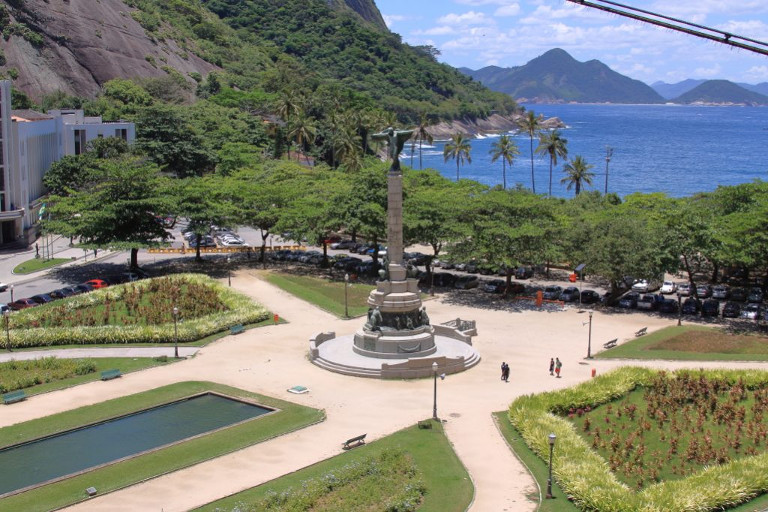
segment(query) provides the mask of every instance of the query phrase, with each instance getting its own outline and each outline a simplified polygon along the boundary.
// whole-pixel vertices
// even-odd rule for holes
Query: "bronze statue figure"
[[[403,148],[405,143],[413,134],[415,130],[402,130],[396,131],[391,127],[389,127],[381,133],[371,135],[371,139],[377,141],[387,141],[389,146],[388,151],[389,157],[393,160],[389,171],[400,171],[399,155]]]

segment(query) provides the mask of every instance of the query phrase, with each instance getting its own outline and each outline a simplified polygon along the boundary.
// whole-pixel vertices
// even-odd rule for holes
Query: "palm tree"
[[[302,153],[307,144],[314,142],[317,130],[316,126],[313,119],[300,112],[292,122],[291,125],[291,129],[288,136],[295,141],[298,147],[298,148]],[[308,163],[310,159],[305,155]]]
[[[461,164],[463,164],[465,159],[469,163],[471,163],[471,155],[470,157],[471,146],[465,136],[459,133],[457,133],[451,137],[451,141],[445,144],[443,154],[445,163],[450,159],[455,159],[457,166],[457,182],[459,179],[459,169]]]
[[[425,113],[419,113],[419,122],[415,129],[414,137],[419,140],[419,169],[422,170],[422,143],[425,139],[431,145],[434,141],[433,136],[426,130],[432,123]]]
[[[567,184],[567,190],[571,190],[572,187],[575,186],[575,195],[579,194],[583,184],[592,186],[592,180],[595,175],[588,171],[593,168],[593,165],[589,164],[580,156],[575,156],[570,162],[565,164],[564,171],[567,176],[561,179],[561,184]]]
[[[277,101],[277,113],[284,121],[288,122],[295,116],[299,115],[301,109],[300,105],[303,99],[294,91],[288,90],[281,93]]]
[[[502,135],[497,142],[493,143],[490,153],[492,157],[492,163],[501,157],[503,166],[503,189],[506,189],[506,165],[508,162],[511,167],[513,165],[514,158],[520,154],[518,147],[512,139],[510,139],[508,135]]]
[[[527,133],[530,138],[531,171],[532,187],[533,194],[535,194],[534,161],[533,160],[534,151],[533,146],[533,138],[541,130],[541,125],[539,119],[532,110],[529,110],[526,116],[519,120],[518,123],[521,131]]]
[[[553,166],[556,166],[558,157],[565,159],[567,156],[567,139],[561,138],[559,130],[555,129],[541,135],[538,147],[536,149],[536,153],[543,155],[548,154],[550,158],[549,191],[549,195],[551,198],[552,186],[552,180]]]

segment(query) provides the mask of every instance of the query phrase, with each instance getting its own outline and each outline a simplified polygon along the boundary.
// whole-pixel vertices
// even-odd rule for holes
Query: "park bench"
[[[603,344],[603,346],[605,349],[609,349],[615,347],[617,343],[618,339],[613,339]]]
[[[359,446],[360,445],[365,444],[365,438],[367,434],[364,434],[359,436],[349,439],[342,444],[343,449],[347,450],[355,446]]]
[[[644,327],[635,332],[635,337],[639,337],[645,335],[647,332],[647,327]]]
[[[235,335],[244,332],[244,326],[241,324],[237,324],[230,327],[230,334]]]
[[[101,372],[101,380],[104,381],[113,379],[117,378],[121,376],[121,371],[118,369],[109,369],[111,370],[106,370]]]
[[[3,394],[3,398],[4,404],[11,404],[17,402],[22,401],[26,399],[25,390],[19,390]]]

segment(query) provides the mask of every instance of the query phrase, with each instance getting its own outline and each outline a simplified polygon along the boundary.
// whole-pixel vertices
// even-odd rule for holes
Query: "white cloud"
[[[455,0],[456,4],[473,6],[496,5],[503,5],[510,4],[512,0]]]
[[[494,12],[494,16],[498,17],[502,17],[515,16],[520,12],[520,6],[517,2],[512,4],[506,5],[500,7]]]
[[[712,78],[720,76],[721,72],[722,72],[722,68],[720,64],[715,64],[714,66],[707,68],[698,68],[694,70],[695,76],[697,78]]]
[[[391,29],[395,23],[408,19],[402,15],[393,15],[381,14],[387,27]]]
[[[438,23],[448,25],[457,25],[461,26],[470,25],[480,25],[495,24],[494,20],[487,17],[485,13],[481,12],[470,11],[462,14],[451,13],[441,17],[437,21]]]
[[[456,32],[453,27],[447,26],[440,26],[436,27],[433,27],[429,29],[414,32],[418,35],[431,35],[429,36],[446,35],[451,34]]]
[[[761,66],[754,66],[748,69],[745,74],[745,78],[747,82],[764,82],[768,81],[768,66],[763,65]]]

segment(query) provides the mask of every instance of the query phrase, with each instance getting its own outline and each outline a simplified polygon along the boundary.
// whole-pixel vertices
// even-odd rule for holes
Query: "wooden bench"
[[[647,327],[644,327],[635,332],[635,337],[639,337],[645,335],[647,332]]]
[[[230,334],[235,335],[244,332],[244,327],[242,324],[238,324],[230,327]]]
[[[609,349],[615,347],[617,343],[618,339],[613,339],[603,344],[603,346],[605,349]]]
[[[343,449],[347,450],[356,446],[360,445],[365,444],[365,440],[367,433],[359,436],[349,439],[342,444]]]
[[[19,390],[3,394],[3,398],[4,404],[11,404],[17,402],[22,401],[26,399],[26,395],[24,390]]]
[[[121,377],[121,371],[118,369],[109,369],[111,370],[106,370],[101,372],[101,381],[105,381]]]

